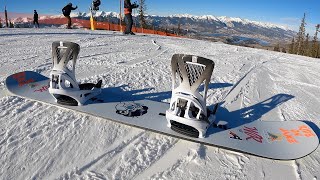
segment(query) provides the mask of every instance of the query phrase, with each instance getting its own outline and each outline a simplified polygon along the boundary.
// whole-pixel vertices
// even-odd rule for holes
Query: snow
[[[194,54],[212,59],[216,64],[212,79],[209,87],[207,105],[211,106],[218,102],[224,102],[218,115],[218,119],[281,121],[291,121],[302,120],[313,122],[319,128],[320,86],[320,63],[319,59],[268,51],[184,38],[176,38],[151,35],[123,36],[120,32],[102,31],[51,29],[0,29],[1,72],[0,76],[0,162],[3,166],[0,170],[0,179],[300,179],[307,180],[320,178],[320,149],[301,159],[290,161],[277,161],[177,139],[87,115],[12,96],[5,90],[4,81],[6,77],[14,73],[26,70],[32,70],[48,76],[51,68],[51,42],[59,40],[77,42],[81,48],[75,76],[82,82],[95,81],[102,78],[104,88],[110,88],[123,97],[138,96],[157,101],[169,102],[171,89],[170,74],[170,60],[173,54],[178,53]],[[241,112],[249,108],[250,112]],[[315,129],[319,137],[319,129]]]

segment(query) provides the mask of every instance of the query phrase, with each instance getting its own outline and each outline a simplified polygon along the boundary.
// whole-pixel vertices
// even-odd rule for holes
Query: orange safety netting
[[[133,27],[132,30],[133,32],[149,34],[155,34],[165,36],[167,36],[182,37],[175,34],[155,30]],[[115,24],[106,22],[95,22],[95,28],[97,29],[104,30],[117,31],[121,31],[121,27],[119,24]],[[39,23],[43,24],[60,25],[67,24],[67,19],[65,18],[52,18],[50,19],[45,19],[39,20]],[[83,27],[83,28],[87,28],[90,29],[90,20],[81,20],[83,19],[72,18],[72,23],[75,23]],[[122,26],[123,31],[125,27],[126,26]]]

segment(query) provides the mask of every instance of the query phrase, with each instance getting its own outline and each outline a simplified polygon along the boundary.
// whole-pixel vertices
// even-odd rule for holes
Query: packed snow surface
[[[313,122],[316,128],[320,126],[320,74],[320,60],[306,57],[281,53],[184,38],[175,38],[150,35],[125,36],[118,32],[56,29],[0,29],[0,159],[0,179],[202,179],[292,179],[315,180],[320,178],[320,152],[319,148],[311,154],[301,159],[289,161],[277,161],[186,141],[120,124],[103,119],[12,96],[6,91],[4,83],[6,77],[14,73],[27,70],[36,71],[48,77],[51,69],[51,45],[53,41],[71,41],[79,44],[81,49],[76,69],[76,77],[81,82],[95,81],[102,79],[104,88],[110,88],[121,96],[138,96],[157,101],[170,102],[171,80],[170,61],[173,54],[180,53],[199,55],[214,60],[215,67],[209,87],[207,105],[212,106],[216,103],[221,103],[222,107],[229,107],[217,112],[219,119],[278,121],[292,121],[301,120]],[[266,100],[270,103],[264,106],[254,106]],[[250,112],[242,112],[241,109],[250,109]]]

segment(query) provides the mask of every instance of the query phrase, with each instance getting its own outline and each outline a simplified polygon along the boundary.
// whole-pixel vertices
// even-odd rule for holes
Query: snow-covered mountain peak
[[[174,14],[176,15],[171,15],[168,17],[175,18],[187,18],[191,19],[204,20],[218,20],[215,16],[211,15],[207,15],[197,16],[189,14]]]
[[[217,18],[219,19],[219,20],[223,22],[246,22],[246,20],[238,17],[234,18],[234,17],[221,16]]]
[[[98,10],[95,14],[96,17],[112,17],[119,18],[119,13],[113,12],[99,11]]]
[[[218,18],[216,16],[210,15],[202,15],[204,16],[199,16],[198,15],[199,19],[210,20],[218,21]]]
[[[168,17],[179,18],[194,18],[194,16],[189,14],[176,14],[172,15],[168,16]]]
[[[199,16],[188,14],[174,14],[176,15],[171,15],[167,17],[174,18],[188,18],[194,20],[203,20],[216,21],[221,22],[227,24],[227,26],[232,27],[234,27],[233,23],[240,23],[245,25],[250,24],[261,27],[268,28],[279,28],[285,30],[291,30],[287,27],[282,25],[278,25],[273,23],[264,22],[249,20],[250,19],[245,19],[238,17],[234,17],[222,16],[218,17],[213,15],[205,15]],[[158,17],[156,16],[151,16],[154,17]],[[161,17],[166,17],[164,16],[163,16]]]
[[[247,24],[251,24],[262,27],[269,28],[278,28],[286,30],[290,30],[289,28],[284,26],[266,22],[254,21],[247,19],[240,18],[238,17],[234,18],[234,17],[221,16],[217,18],[222,22],[228,24],[236,22],[237,23]]]
[[[30,22],[33,20],[31,18],[27,17],[17,17],[19,18],[15,18],[11,21],[14,23],[18,23],[16,22],[21,23],[25,23]]]

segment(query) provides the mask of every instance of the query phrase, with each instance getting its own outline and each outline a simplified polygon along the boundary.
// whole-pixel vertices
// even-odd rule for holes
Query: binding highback
[[[172,91],[173,95],[181,93],[185,93],[193,96],[199,100],[203,100],[204,106],[205,106],[208,87],[210,80],[214,67],[214,63],[212,60],[197,56],[191,55],[179,54],[175,54],[172,58],[171,64],[172,70]],[[201,84],[204,84],[204,88],[203,97],[199,92],[199,88]],[[177,81],[178,78],[178,83]]]
[[[53,42],[52,47],[52,58],[53,68],[51,74],[51,79],[54,80],[50,82],[50,87],[54,88],[63,89],[71,88],[75,89],[79,89],[78,83],[76,82],[75,73],[75,67],[78,55],[80,50],[80,46],[77,44],[72,42],[68,42],[56,41],[58,42]]]
[[[206,102],[208,87],[210,81],[214,66],[214,62],[212,60],[192,55],[178,54],[174,54],[171,61],[172,73],[172,97],[170,103],[170,108],[166,112],[166,117],[169,127],[173,130],[186,135],[194,137],[204,137],[208,128],[211,125],[215,118],[212,113],[208,110],[206,106]],[[200,94],[199,90],[202,83],[204,86],[202,94]]]
[[[62,104],[69,105],[82,105],[89,99],[101,93],[101,89],[100,91],[102,81],[101,80],[96,84],[89,83],[83,84],[78,84],[76,80],[75,74],[75,70],[76,62],[80,51],[80,47],[78,44],[71,42],[67,42],[57,41],[52,43],[52,58],[53,68],[50,74],[50,83],[49,92],[56,98],[57,102]]]

